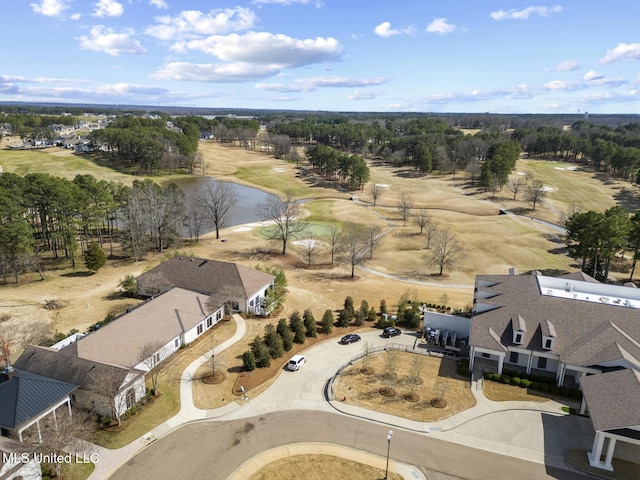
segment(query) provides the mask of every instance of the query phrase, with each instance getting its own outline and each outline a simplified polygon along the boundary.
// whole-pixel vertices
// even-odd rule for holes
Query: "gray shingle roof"
[[[206,306],[208,296],[180,288],[174,288],[167,292],[142,305],[107,325],[81,339],[76,342],[78,357],[88,360],[130,368],[134,368],[140,361],[140,355],[146,345],[158,345],[157,349],[202,322],[211,309]]]
[[[527,324],[522,347],[542,352],[542,334],[556,333],[552,352],[559,355],[561,361],[575,365],[594,365],[588,363],[611,343],[618,343],[629,354],[640,362],[640,310],[616,305],[582,301],[541,294],[535,275],[509,275],[493,276],[489,275],[476,277],[475,312],[472,319],[469,345],[495,349],[495,335],[491,334],[490,328],[499,336],[501,344],[505,347],[513,346],[513,320],[521,316]]]
[[[49,378],[15,368],[15,376],[11,379],[0,382],[0,427],[14,429],[18,427],[44,412],[65,398],[76,389],[77,385]]]
[[[91,384],[98,378],[110,378],[114,381],[119,380],[122,384],[131,370],[120,366],[106,364],[84,359],[78,357],[77,342],[59,350],[37,346],[27,346],[23,352],[14,364],[16,368],[73,384],[77,385],[84,390],[91,390]]]
[[[635,427],[640,426],[640,372],[630,369],[625,369],[606,373],[583,377],[579,380],[587,404],[593,425],[596,430],[608,430],[629,427]]]
[[[143,288],[147,283],[160,281],[162,285],[170,287],[178,287],[213,295],[217,294],[222,288],[230,288],[235,289],[239,292],[238,297],[249,298],[273,281],[274,276],[255,269],[232,263],[200,258],[186,257],[173,257],[138,277],[138,286]]]

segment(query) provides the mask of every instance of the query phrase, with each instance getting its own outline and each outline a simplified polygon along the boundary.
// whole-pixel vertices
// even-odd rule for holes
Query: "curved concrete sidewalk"
[[[181,395],[181,408],[179,413],[147,434],[121,449],[113,450],[96,447],[101,459],[89,479],[98,480],[106,478],[148,444],[186,423],[208,419],[240,419],[283,410],[319,410],[352,416],[367,421],[413,431],[463,445],[565,469],[572,468],[563,460],[564,449],[559,456],[550,456],[542,431],[542,416],[567,416],[560,409],[563,404],[552,401],[542,403],[534,402],[494,402],[486,398],[476,384],[472,384],[472,392],[476,400],[476,406],[443,420],[425,423],[360,408],[326,397],[327,383],[338,369],[359,353],[361,348],[358,344],[340,345],[337,337],[313,346],[305,352],[308,361],[299,372],[283,371],[269,388],[258,396],[242,404],[234,402],[216,409],[200,410],[193,405],[191,381],[196,370],[203,363],[201,358],[189,365],[182,376],[180,389]],[[406,334],[390,339],[382,338],[379,331],[361,332],[362,341],[373,347],[394,343],[412,347],[418,342],[415,334]],[[571,437],[578,431],[580,438],[570,438],[562,432],[559,443],[566,442],[583,449],[590,447],[593,436],[593,429],[588,425],[571,430]],[[242,317],[234,316],[237,326],[234,336],[216,348],[214,353],[219,353],[241,339],[246,331],[246,326]],[[522,422],[518,431],[532,432],[531,437],[522,442],[513,432],[513,423]],[[415,478],[415,468],[407,465],[408,478]],[[492,437],[485,435],[487,429],[491,432],[506,432],[505,436],[496,434]],[[514,411],[525,412],[512,419]],[[310,445],[306,451],[314,453]]]
[[[180,410],[176,415],[146,434],[120,449],[109,449],[93,444],[86,447],[88,451],[98,453],[99,461],[95,464],[95,468],[88,480],[102,480],[109,477],[113,472],[142,449],[154,440],[167,434],[172,430],[186,423],[194,421],[222,416],[240,407],[240,405],[234,402],[214,410],[202,410],[195,407],[193,401],[192,379],[196,371],[203,362],[203,358],[198,358],[187,367],[181,376],[180,387]],[[236,331],[232,337],[213,349],[208,355],[220,353],[242,339],[246,332],[246,325],[244,319],[239,315],[233,315],[232,317],[236,323]]]

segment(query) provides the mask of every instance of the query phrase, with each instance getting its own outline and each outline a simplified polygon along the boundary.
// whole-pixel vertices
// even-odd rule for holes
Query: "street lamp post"
[[[387,437],[388,444],[387,453],[386,464],[385,475],[384,480],[387,480],[388,478],[389,455],[390,453],[390,443],[393,435],[393,431],[389,429]]]

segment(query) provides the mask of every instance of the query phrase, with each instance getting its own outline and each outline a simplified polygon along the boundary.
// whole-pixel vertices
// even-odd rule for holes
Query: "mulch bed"
[[[225,374],[220,371],[216,371],[212,373],[205,374],[202,378],[203,383],[210,385],[212,385],[219,384],[223,382],[225,378]]]

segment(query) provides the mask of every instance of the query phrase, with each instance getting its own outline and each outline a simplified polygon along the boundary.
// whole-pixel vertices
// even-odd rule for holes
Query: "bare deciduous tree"
[[[257,213],[261,220],[272,222],[273,226],[268,231],[268,237],[272,240],[281,242],[282,246],[282,256],[286,255],[287,242],[295,235],[303,231],[306,225],[302,219],[302,205],[295,200],[292,192],[287,192],[282,196],[270,195],[264,203],[258,206]]]
[[[55,417],[51,416],[43,420],[45,424],[40,430],[40,434],[33,434],[23,437],[25,442],[29,445],[30,449],[38,453],[43,454],[44,458],[52,458],[50,454],[61,455],[69,453],[82,459],[82,454],[88,454],[87,447],[91,445],[81,439],[91,438],[93,431],[93,422],[91,416],[85,412],[74,409],[70,415],[66,405],[56,410]],[[55,462],[47,465],[55,469],[58,478],[60,478],[62,462]]]
[[[317,252],[319,248],[319,243],[313,234],[309,236],[309,237],[298,242],[299,244],[299,248],[303,255],[306,257],[308,266],[312,265],[312,260],[314,256]]]
[[[445,266],[450,267],[454,265],[462,255],[463,251],[462,246],[456,236],[448,230],[442,230],[437,233],[433,241],[433,248],[428,257],[430,263],[439,267],[439,275],[442,275]]]
[[[403,226],[407,226],[407,221],[409,217],[411,209],[412,209],[414,204],[412,196],[406,192],[402,192],[398,198],[397,209],[400,214],[403,221]]]
[[[527,185],[527,180],[522,176],[517,176],[509,179],[507,186],[510,191],[514,194],[513,200],[516,200],[517,195],[519,191]]]
[[[413,217],[413,223],[419,227],[421,236],[423,233],[424,229],[432,219],[432,216],[428,213],[426,209],[420,209]]]
[[[355,267],[360,264],[364,260],[367,250],[367,236],[365,231],[359,226],[351,224],[345,227],[343,231],[343,238],[342,242],[343,246],[342,253],[344,260],[350,264],[351,268],[351,278],[355,278]]]
[[[378,198],[379,198],[382,192],[382,188],[379,184],[375,183],[372,183],[369,188],[369,194],[371,195],[373,202],[373,206],[376,206]]]
[[[158,380],[161,362],[164,360],[160,351],[162,344],[158,342],[152,342],[144,345],[138,355],[138,361],[144,365],[152,382],[153,394],[157,396],[158,390]]]
[[[384,234],[382,228],[378,226],[372,226],[366,229],[366,239],[369,252],[369,258],[372,259],[373,257],[374,250],[382,239]]]
[[[185,207],[186,207],[185,224],[189,232],[190,237],[197,243],[200,235],[203,231],[206,218],[206,212],[199,198],[192,197],[187,200]]]
[[[223,228],[227,220],[231,209],[238,199],[233,185],[223,182],[219,182],[211,180],[206,186],[199,199],[203,207],[206,218],[215,228],[216,232],[216,239],[219,239],[219,233],[221,228]]]
[[[328,234],[325,237],[325,245],[331,256],[331,264],[333,264],[335,256],[341,252],[342,246],[342,233],[340,228],[334,225],[330,227]]]
[[[431,242],[437,233],[439,224],[438,224],[437,220],[433,219],[429,220],[425,226],[427,243],[426,248],[430,250]]]
[[[122,391],[125,375],[118,369],[100,369],[100,372],[94,370],[89,380],[89,385],[88,389],[92,398],[95,412],[108,411],[112,417],[116,419],[119,425],[121,424],[120,412],[125,410],[127,400],[126,393]]]
[[[533,179],[531,184],[526,186],[525,191],[525,196],[527,200],[532,202],[534,211],[536,208],[536,203],[544,203],[544,198],[547,194],[547,190],[544,185],[542,181]]]

